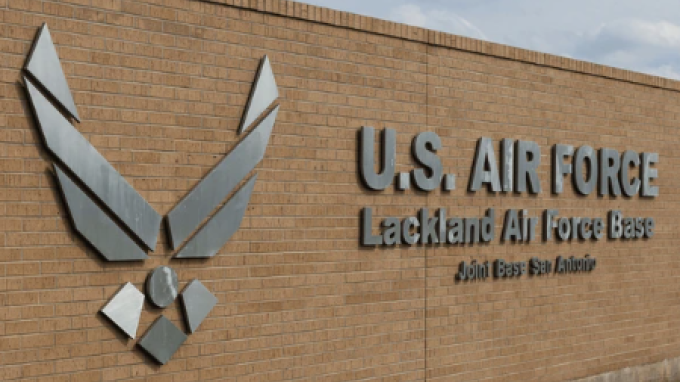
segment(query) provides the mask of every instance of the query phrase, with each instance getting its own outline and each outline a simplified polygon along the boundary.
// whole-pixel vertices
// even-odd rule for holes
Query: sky
[[[680,79],[680,0],[341,0],[302,0],[307,3],[350,12],[509,45],[593,62],[674,79]]]

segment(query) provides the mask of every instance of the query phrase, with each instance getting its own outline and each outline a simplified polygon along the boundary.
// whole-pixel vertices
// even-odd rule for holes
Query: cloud
[[[478,28],[473,24],[464,18],[450,11],[439,9],[430,9],[424,12],[418,5],[412,4],[403,4],[391,10],[389,19],[411,25],[450,33],[484,40],[488,40],[487,36]]]
[[[664,77],[680,79],[680,26],[667,21],[651,21],[635,19],[620,19],[600,24],[597,28],[585,34],[575,47],[574,55],[575,57],[608,65],[630,69]]]
[[[680,80],[680,70],[678,70],[678,65],[672,66],[674,65],[662,65],[655,68],[650,68],[644,71],[653,75],[679,80]]]
[[[558,1],[531,0],[304,0],[303,1],[431,29],[574,58],[661,76],[680,79],[680,2],[676,0],[655,0],[646,2],[638,0],[580,0]]]
[[[680,26],[674,24],[666,21],[653,22],[631,19],[633,20],[619,20],[612,22],[603,24],[596,32],[597,35],[608,35],[617,36],[621,39],[642,44],[664,47],[671,47],[680,48]]]
[[[674,49],[680,49],[680,26],[666,21],[651,22],[642,20],[630,19],[624,19],[604,23],[585,35],[583,51],[595,55],[601,55],[613,53],[618,51],[641,47],[651,48]]]

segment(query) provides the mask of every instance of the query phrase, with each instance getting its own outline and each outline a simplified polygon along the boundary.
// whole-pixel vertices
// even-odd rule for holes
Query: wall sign
[[[385,218],[378,222],[374,221],[372,207],[364,207],[360,216],[360,244],[364,246],[431,245],[460,245],[492,242],[499,238],[501,242],[530,242],[538,240],[579,241],[597,241],[606,236],[612,240],[652,238],[656,221],[651,217],[628,216],[618,210],[611,210],[604,216],[577,217],[561,215],[558,209],[547,209],[539,216],[531,216],[527,209],[510,209],[498,214],[494,208],[488,208],[481,217],[450,216],[444,207],[433,211],[424,207],[414,216]],[[655,198],[660,192],[654,181],[658,176],[658,170],[654,166],[659,160],[658,154],[627,150],[622,153],[610,148],[595,149],[586,145],[576,148],[570,145],[557,144],[552,148],[551,191],[554,195],[562,195],[566,183],[570,182],[579,195],[589,195],[596,191],[600,195]],[[394,183],[397,190],[406,190],[412,186],[427,193],[441,187],[445,193],[456,189],[456,175],[445,172],[437,153],[442,147],[441,139],[433,132],[420,133],[412,139],[411,153],[418,166],[409,173],[395,174],[396,131],[388,128],[381,131],[380,152],[380,172],[375,171],[375,130],[371,127],[363,127],[359,135],[360,157],[359,171],[363,183],[371,190],[385,190]],[[485,187],[492,193],[541,194],[542,190],[538,170],[541,160],[541,148],[536,142],[502,138],[498,155],[490,138],[483,137],[478,140],[467,190],[474,193]],[[585,258],[558,258],[553,261],[534,258],[527,262],[509,263],[499,259],[491,263],[461,263],[458,278],[462,280],[483,279],[492,275],[499,278],[520,276],[529,272],[537,275],[549,273],[588,272],[596,268],[596,260],[587,255]],[[502,217],[502,232],[495,232],[496,217]],[[379,234],[373,234],[375,225],[379,227]]]

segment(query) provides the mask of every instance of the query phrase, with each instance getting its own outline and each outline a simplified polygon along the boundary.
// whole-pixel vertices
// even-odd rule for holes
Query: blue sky
[[[670,78],[680,79],[680,0],[429,0],[303,0],[307,3],[399,22],[500,43],[604,64]]]

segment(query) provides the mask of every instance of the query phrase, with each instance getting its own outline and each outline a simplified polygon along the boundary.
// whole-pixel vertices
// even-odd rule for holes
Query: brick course
[[[0,380],[49,381],[284,381],[563,381],[680,357],[680,261],[676,257],[679,200],[673,169],[680,165],[676,145],[680,138],[680,82],[283,0],[140,0],[0,0],[0,277]],[[236,132],[260,57],[269,54],[279,87],[281,108],[243,225],[216,257],[205,261],[173,261],[162,230],[157,248],[143,264],[106,264],[73,230],[56,187],[51,158],[40,141],[19,77],[38,26],[48,23],[83,122],[76,127],[163,216],[239,141]],[[215,310],[166,366],[157,367],[97,312],[125,281],[142,288],[149,269],[168,264],[177,271],[181,286],[198,277],[220,300]],[[580,197],[568,188],[558,198],[550,194],[550,147],[555,143],[659,152],[659,198]],[[410,141],[418,132],[435,131],[441,138],[443,168],[459,177],[455,192],[366,191],[357,174],[357,132],[362,125],[397,129],[397,171],[411,170]],[[359,210],[372,205],[376,216],[413,216],[420,207],[446,207],[452,215],[481,216],[486,208],[497,207],[496,238],[490,245],[359,248]],[[503,210],[524,207],[534,215],[547,208],[557,208],[563,216],[604,216],[609,209],[621,209],[626,215],[655,217],[658,229],[653,240],[515,244],[499,242]],[[478,137],[505,138],[533,140],[541,146],[541,195],[465,193]],[[510,261],[588,253],[599,260],[595,273],[456,283],[458,262],[502,257]],[[148,306],[142,314],[140,335],[161,312]],[[181,313],[177,303],[162,312],[181,328]]]

